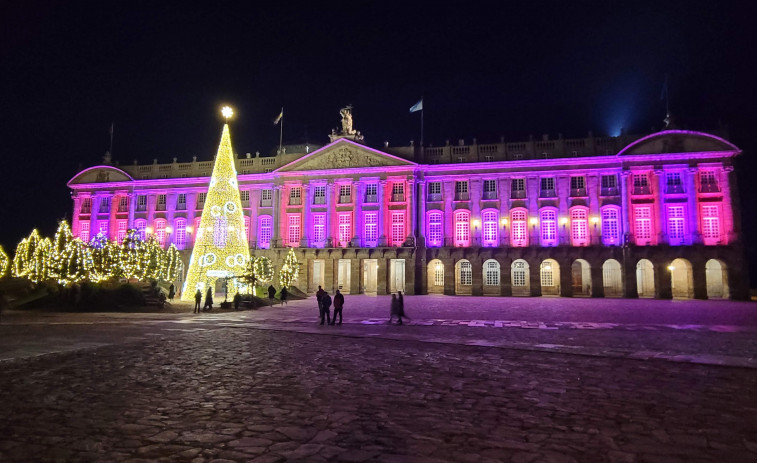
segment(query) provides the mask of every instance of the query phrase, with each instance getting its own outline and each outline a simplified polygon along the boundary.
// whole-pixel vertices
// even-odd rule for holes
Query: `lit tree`
[[[66,280],[67,278],[65,267],[66,267],[68,258],[67,253],[67,249],[69,245],[73,240],[73,234],[66,220],[60,220],[58,228],[53,238],[49,265],[51,277],[61,280]]]
[[[244,229],[244,220],[237,180],[237,175],[228,124],[224,124],[221,138],[199,226],[196,232],[196,237],[182,294],[184,300],[192,300],[195,290],[215,286],[216,280],[231,277],[242,272],[250,260],[249,247]],[[232,285],[228,286],[228,295],[232,296],[238,290]],[[231,118],[231,108],[225,107],[223,117]]]
[[[270,258],[263,256],[254,259],[253,264],[253,269],[254,273],[257,278],[258,284],[262,286],[269,283],[273,280],[274,273],[274,269],[273,264]]]
[[[140,238],[136,230],[132,229],[127,231],[127,233],[120,248],[120,260],[119,258],[121,276],[128,279],[142,279],[144,276],[143,266],[145,250],[145,244]]]
[[[87,279],[93,270],[93,262],[89,247],[79,239],[77,238],[67,243],[62,255],[64,255],[60,263],[58,281],[62,284],[71,284],[80,282]]]
[[[179,266],[181,262],[179,253],[177,249],[172,243],[166,251],[166,267],[164,273],[163,279],[167,281],[172,281],[176,279],[178,274]]]
[[[10,266],[10,261],[8,256],[0,244],[0,278],[5,276]]]
[[[35,251],[41,239],[37,230],[36,229],[31,232],[28,238],[24,238],[17,246],[13,262],[13,267],[12,272],[14,277],[29,277],[29,274],[32,272],[35,265]]]
[[[92,274],[90,279],[93,281],[104,281],[116,277],[120,272],[120,248],[113,242],[109,241],[105,235],[99,233],[90,241],[90,250],[93,266]]]
[[[298,261],[293,248],[289,248],[289,250],[280,271],[280,283],[282,287],[290,288],[297,279],[299,274],[299,267],[300,265]]]
[[[39,240],[38,244],[34,249],[33,258],[26,277],[33,282],[36,283],[47,280],[50,276],[49,268],[50,260],[50,256],[52,248],[52,243],[49,238],[44,238]]]
[[[154,235],[150,235],[145,243],[144,252],[142,256],[143,260],[142,267],[144,272],[143,277],[150,280],[159,280],[163,279],[164,273],[167,266],[166,258],[166,254],[157,239]]]

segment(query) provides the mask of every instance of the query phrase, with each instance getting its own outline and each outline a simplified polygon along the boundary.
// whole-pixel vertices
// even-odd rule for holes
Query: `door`
[[[323,284],[324,264],[324,260],[313,260],[313,281],[312,283],[314,291],[317,291],[318,286],[322,286]]]
[[[405,292],[405,259],[390,259],[390,292],[395,292],[400,291]]]
[[[350,259],[339,259],[338,264],[338,289],[344,294],[349,294],[351,278],[351,264]]]
[[[377,273],[378,263],[377,259],[363,259],[363,281],[364,293],[369,294],[377,294]]]

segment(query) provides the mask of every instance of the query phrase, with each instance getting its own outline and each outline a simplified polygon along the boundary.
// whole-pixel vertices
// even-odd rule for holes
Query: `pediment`
[[[310,171],[316,170],[368,168],[375,167],[404,166],[413,167],[415,163],[350,141],[342,139],[313,152],[282,167],[276,171],[281,172]]]
[[[721,138],[713,135],[700,132],[677,130],[669,130],[644,137],[630,144],[620,151],[619,155],[634,155],[657,154],[684,153],[721,152],[728,151],[740,151],[736,146]]]
[[[96,166],[84,170],[78,174],[68,182],[69,185],[74,184],[105,183],[129,181],[133,180],[129,175],[122,170],[111,166]]]

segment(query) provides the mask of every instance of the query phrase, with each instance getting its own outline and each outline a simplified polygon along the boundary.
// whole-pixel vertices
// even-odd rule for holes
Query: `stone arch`
[[[540,266],[540,273],[541,291],[543,296],[558,296],[560,293],[560,268],[558,262],[555,260],[550,258],[543,261]]]
[[[499,262],[494,259],[487,259],[483,264],[483,292],[487,295],[499,295],[501,291],[500,287],[501,283],[501,268]]]
[[[647,259],[642,259],[637,262],[636,269],[637,290],[639,298],[653,298],[655,295],[655,290],[654,267],[651,261]]]
[[[584,297],[590,297],[591,295],[592,282],[591,275],[591,268],[589,263],[583,259],[576,259],[571,265],[571,276],[572,292],[573,296]]]
[[[427,265],[427,286],[429,294],[444,294],[444,263],[439,259],[432,259]]]
[[[511,280],[512,296],[530,296],[530,270],[528,262],[522,259],[517,259],[511,263]]]
[[[675,298],[693,298],[694,292],[693,287],[693,272],[691,263],[687,260],[682,258],[675,258],[668,267],[669,272],[670,270],[672,296]]]
[[[620,263],[614,259],[608,259],[602,264],[603,287],[605,297],[622,297],[623,293],[622,274]]]
[[[455,264],[455,294],[460,295],[468,295],[472,294],[472,283],[473,271],[471,262],[466,259],[460,259]]]
[[[727,269],[725,263],[717,259],[711,259],[706,262],[705,268],[706,274],[707,297],[710,299],[726,299],[730,296],[729,291]]]

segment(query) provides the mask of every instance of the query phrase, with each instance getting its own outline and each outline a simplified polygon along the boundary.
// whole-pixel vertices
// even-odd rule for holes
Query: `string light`
[[[183,300],[192,301],[196,290],[204,291],[210,287],[215,287],[216,280],[234,278],[243,274],[250,260],[249,246],[244,229],[244,219],[237,179],[237,175],[228,124],[224,124],[223,130],[198,229],[182,294]],[[227,296],[233,296],[240,288],[230,284],[227,288]],[[233,113],[230,108],[224,108],[224,117],[229,118]]]
[[[300,265],[295,254],[294,250],[291,246],[280,271],[280,283],[282,287],[291,287],[293,283],[297,280],[299,273],[299,267]]]
[[[4,277],[6,274],[10,265],[10,261],[8,256],[1,245],[0,246],[0,278]]]

